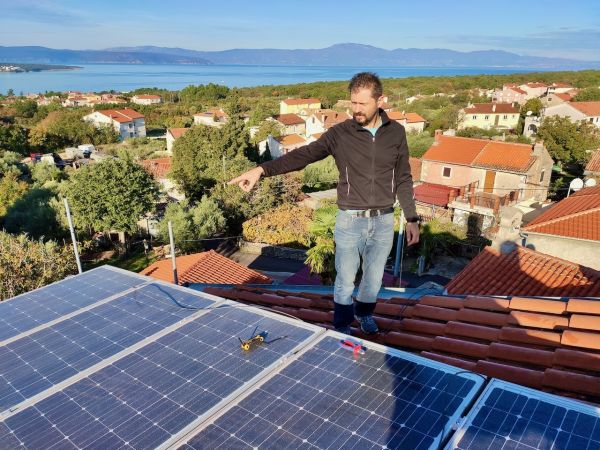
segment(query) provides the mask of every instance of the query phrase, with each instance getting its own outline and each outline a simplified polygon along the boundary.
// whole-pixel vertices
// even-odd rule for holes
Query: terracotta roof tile
[[[523,228],[524,231],[562,236],[589,240],[600,241],[600,186],[596,186],[582,189],[569,197],[562,200],[551,207],[546,209],[543,213]]]
[[[272,282],[271,279],[259,273],[245,267],[211,250],[211,251],[176,257],[179,284],[190,283],[250,284],[268,284]],[[171,259],[157,261],[140,272],[140,274],[152,277],[161,280],[169,282],[173,280]]]
[[[468,114],[519,114],[519,108],[515,107],[510,103],[476,103],[471,107],[464,108],[464,112]]]
[[[449,203],[451,192],[458,192],[457,188],[441,185],[429,183],[423,183],[413,188],[415,200],[426,204],[446,207]]]
[[[302,144],[306,143],[306,140],[299,135],[297,134],[291,134],[289,135],[285,135],[274,138],[282,145],[285,146],[293,145]]]
[[[117,110],[114,109],[104,110],[95,111],[120,123],[125,123],[133,121],[135,119],[143,119],[144,115],[134,110],[129,108]]]
[[[588,116],[600,116],[600,101],[587,101],[585,102],[570,102],[569,104],[576,109]]]
[[[479,254],[457,275],[446,285],[446,290],[449,294],[460,295],[492,295],[568,297],[573,296],[600,296],[600,272],[589,268],[526,248],[520,247],[509,253],[502,254],[491,247],[487,247]],[[519,301],[512,300],[517,306]],[[527,303],[528,307],[533,307],[531,303]]]
[[[599,147],[592,155],[585,168],[585,172],[595,173],[599,173],[600,175],[600,149]]]
[[[295,114],[289,113],[285,114],[282,114],[273,116],[274,119],[279,122],[286,126],[289,125],[303,124],[306,122],[301,117]]]
[[[180,137],[192,128],[169,128],[168,131],[173,137],[174,138],[176,139]]]
[[[533,155],[533,146],[528,144],[520,144],[488,140],[439,135],[436,140],[423,156],[423,160],[440,162],[512,172],[523,173],[528,170],[536,159]]]
[[[417,301],[399,298],[378,300],[375,311],[375,318],[381,332],[375,336],[360,333],[357,322],[353,323],[353,334],[358,337],[417,352],[426,357],[491,376],[556,393],[600,402],[599,378],[600,366],[600,332],[594,328],[600,321],[600,301],[587,298],[573,298],[568,301],[519,297],[509,298],[493,298],[479,295],[464,298],[427,295]],[[207,292],[259,305],[268,305],[273,309],[331,328],[333,303],[331,294],[288,292],[281,286],[272,289],[245,286],[231,289],[206,288]]]
[[[164,179],[170,171],[172,166],[172,157],[164,157],[166,158],[161,158],[146,160],[142,160],[140,163],[144,168],[153,178],[157,180]]]

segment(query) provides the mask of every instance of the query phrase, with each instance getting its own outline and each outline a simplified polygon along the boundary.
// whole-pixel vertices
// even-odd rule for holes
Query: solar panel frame
[[[459,425],[445,447],[445,450],[464,449],[478,450],[484,448],[521,449],[519,450],[533,449],[596,450],[600,449],[600,408],[586,403],[529,388],[512,383],[492,378]],[[486,404],[498,390],[502,393],[515,394],[539,402],[537,403],[519,405],[521,412],[530,411],[533,417],[539,417],[539,420],[531,420],[504,410],[500,410],[501,420],[496,423],[485,422],[490,418],[489,412],[483,417],[487,410],[494,408]],[[560,427],[566,424],[569,411],[586,416],[596,418],[596,426],[589,430],[590,442],[583,443],[580,435],[570,434],[580,440],[572,446],[568,446],[568,441],[557,443],[559,433],[567,430]],[[544,434],[535,433],[536,429],[540,432],[542,427],[549,428],[557,432],[552,441],[547,445],[541,446]],[[543,413],[537,409],[540,403],[546,403],[554,408],[551,414],[544,413],[544,418],[537,415]],[[498,430],[503,429],[508,435],[483,428],[484,424],[498,426]],[[570,417],[569,421],[573,431],[579,418]],[[520,442],[511,437],[524,436],[527,442]],[[481,432],[478,443],[470,445],[479,434]],[[562,409],[566,410],[563,418],[559,417]],[[472,439],[465,445],[461,445],[463,440]],[[510,416],[515,416],[517,420],[513,421]],[[482,426],[478,426],[473,423],[479,422]],[[517,430],[517,421],[521,421]],[[520,426],[526,421],[526,427]],[[538,438],[537,444],[533,441]],[[533,427],[529,428],[533,422]]]
[[[287,370],[293,370],[294,364],[301,361],[305,355],[314,350],[327,339],[332,338],[338,342],[349,337],[331,330],[318,337],[310,346],[305,348],[278,370],[261,380],[251,389],[241,393],[225,408],[205,421],[192,428],[177,441],[173,441],[159,448],[179,448],[190,449],[195,447],[188,444],[195,437],[205,432],[214,433],[217,440],[223,440],[225,449],[230,445],[237,448],[245,448],[260,445],[256,442],[248,443],[239,439],[228,430],[213,428],[214,424],[229,414],[240,414],[239,407],[241,403],[261,400],[253,397],[262,388],[267,385],[275,378]],[[398,358],[430,368],[442,371],[451,375],[457,375],[474,383],[453,413],[449,415],[438,441],[434,442],[430,448],[436,448],[446,440],[468,406],[480,392],[486,377],[409,353],[387,347],[368,341],[362,341],[363,345],[367,347],[367,353],[377,352],[392,358]],[[302,448],[316,448],[307,442],[299,439],[292,434],[288,433],[285,427],[277,424],[276,436],[277,444],[274,448],[286,446]],[[351,444],[357,449],[370,448],[382,448],[382,445],[375,445],[366,438]],[[343,446],[344,442],[334,440],[330,442],[323,442],[319,446],[335,448]],[[262,445],[275,445],[275,442],[268,441]],[[328,394],[322,390],[319,395],[325,396]],[[335,426],[331,422],[326,426]],[[282,414],[282,410],[278,410],[278,414]],[[306,412],[311,414],[307,407]],[[240,418],[241,423],[245,422]]]
[[[152,280],[135,273],[106,265],[92,269],[81,274],[58,281],[0,302],[0,346],[8,343],[44,328],[50,324],[58,322],[69,316],[76,315],[81,309],[89,309],[98,303],[107,301],[127,291],[131,291],[145,284],[149,284]],[[87,291],[96,292],[101,282],[85,284],[84,289],[77,289],[77,285],[84,284],[88,278],[100,277],[102,273],[106,275],[119,276],[119,284],[124,284],[120,290],[114,290],[117,286],[113,284],[111,289],[103,288],[101,295],[89,295]],[[52,292],[58,288],[65,289],[65,285],[75,284],[75,288],[70,291],[69,295],[77,294],[85,298],[78,303],[71,301],[65,296],[57,296]],[[28,310],[35,309],[35,316],[27,314]],[[43,295],[55,296],[50,299],[41,299]],[[124,279],[132,280],[131,285],[125,284]],[[114,277],[111,282],[116,283]]]

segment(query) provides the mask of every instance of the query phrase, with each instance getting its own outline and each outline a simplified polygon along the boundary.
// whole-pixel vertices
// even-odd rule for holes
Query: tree
[[[28,173],[28,169],[26,165],[21,162],[22,156],[17,153],[9,151],[4,152],[0,151],[0,176],[5,176],[10,173],[14,173],[16,177],[21,177]]]
[[[538,98],[531,98],[524,103],[520,109],[520,112],[523,117],[526,116],[529,111],[531,111],[531,114],[535,116],[539,116],[543,107],[542,101]]]
[[[27,183],[18,180],[17,176],[13,171],[0,178],[0,218],[6,215],[9,208],[20,198],[24,195],[28,188]]]
[[[600,144],[600,137],[597,130],[594,125],[588,122],[579,122],[573,123],[570,119],[565,117],[552,116],[546,117],[538,129],[537,136],[544,140],[545,145],[553,159],[558,162],[568,163],[573,162],[584,164],[586,160],[588,151],[597,149]]]
[[[199,240],[210,237],[224,230],[226,222],[224,217],[216,202],[205,195],[196,206],[189,208],[189,203],[185,200],[179,203],[175,203],[168,205],[163,219],[159,224],[159,234],[163,240],[169,241],[168,226],[168,222],[171,221],[176,248],[184,252],[189,252],[198,249],[202,247]]]
[[[319,190],[328,189],[338,184],[337,183],[339,178],[339,172],[332,156],[328,156],[327,158],[308,165],[303,172],[303,183],[307,186]]]
[[[14,203],[7,211],[4,221],[4,226],[7,231],[14,234],[25,233],[29,236],[36,239],[56,239],[65,236],[65,229],[61,226],[59,218],[56,216],[61,212],[54,208],[52,200],[57,198],[56,186],[53,188],[46,188],[36,187],[28,191],[18,199]]]
[[[90,227],[95,230],[106,232],[113,230],[128,233],[134,233],[137,229],[137,223],[141,217],[154,210],[155,204],[158,197],[158,187],[150,175],[140,166],[129,159],[107,159],[97,164],[87,166],[72,174],[68,182],[61,184],[62,194],[68,198],[75,224],[79,227]]]
[[[18,117],[29,118],[33,117],[36,112],[38,107],[36,102],[32,100],[21,100],[16,102],[13,106],[15,110]]]
[[[410,156],[420,158],[430,148],[434,141],[434,137],[426,132],[421,133],[407,133],[407,140],[409,151]]]
[[[17,153],[21,155],[27,155],[28,150],[27,133],[26,129],[16,124],[6,125],[0,124],[0,149]]]
[[[573,101],[577,102],[584,101],[600,101],[600,88],[596,87],[592,87],[583,89],[577,93],[573,99]]]
[[[0,301],[65,278],[68,275],[76,273],[76,263],[71,246],[60,246],[52,241],[44,243],[40,241],[31,240],[25,235],[14,236],[0,231]]]
[[[292,204],[285,204],[243,223],[243,236],[245,240],[252,242],[259,242],[274,245],[283,245],[293,247],[307,247],[310,243],[308,233],[312,215],[312,210]]]
[[[57,182],[62,180],[66,178],[65,172],[61,170],[53,164],[41,163],[37,163],[32,166],[31,171],[31,177],[35,185],[42,186],[48,182],[52,181]]]

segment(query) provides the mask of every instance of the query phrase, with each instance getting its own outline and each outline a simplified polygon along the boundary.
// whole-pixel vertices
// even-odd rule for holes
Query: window
[[[132,124],[130,121],[129,126],[130,129],[133,128],[133,122]]]
[[[477,118],[476,114],[475,116],[474,114],[472,117],[473,120],[476,120]]]
[[[508,115],[504,115],[503,118],[503,119],[507,119],[508,117]]]
[[[540,183],[543,182],[545,174],[545,170],[542,170],[540,174],[540,178],[539,181]]]
[[[128,137],[133,137],[134,135],[134,133],[132,132],[129,133],[130,136]]]
[[[450,178],[451,176],[451,168],[449,167],[443,167],[443,169],[442,176],[446,178]]]

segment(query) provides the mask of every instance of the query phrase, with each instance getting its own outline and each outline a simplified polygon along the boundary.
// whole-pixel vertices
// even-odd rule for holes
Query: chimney
[[[443,132],[441,129],[436,129],[434,135],[435,143],[439,143],[440,139],[440,136],[442,136]]]
[[[538,140],[533,146],[532,156],[538,156],[538,157],[542,155],[544,148],[544,141],[542,140]]]
[[[496,103],[493,103],[492,106],[492,112],[495,112],[496,110]]]

